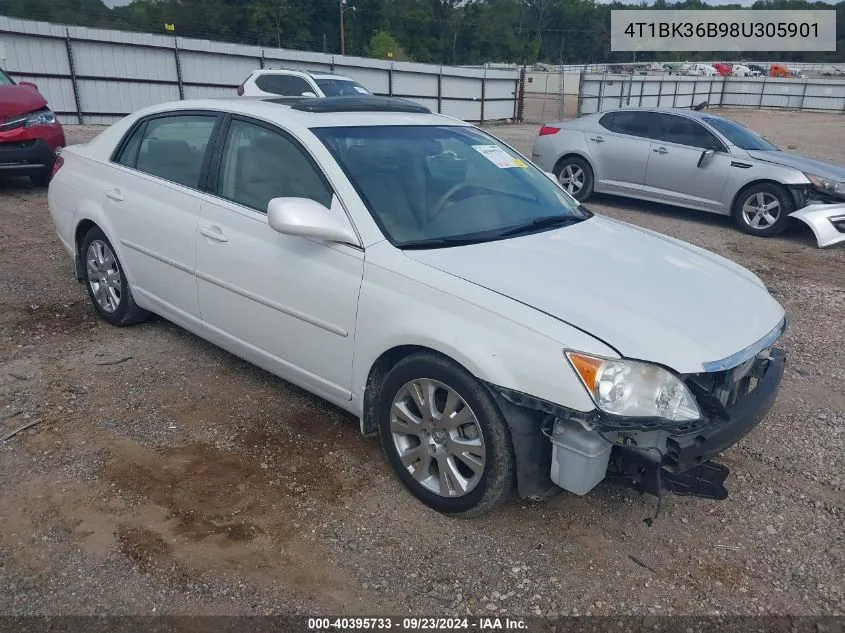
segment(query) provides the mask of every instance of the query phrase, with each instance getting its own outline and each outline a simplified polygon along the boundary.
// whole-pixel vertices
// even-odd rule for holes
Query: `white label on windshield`
[[[501,169],[518,167],[525,168],[526,166],[525,162],[517,158],[511,156],[501,148],[495,145],[474,145],[473,148],[491,162]]]
[[[354,89],[358,92],[364,94],[369,94],[367,90],[359,86],[353,86]]]

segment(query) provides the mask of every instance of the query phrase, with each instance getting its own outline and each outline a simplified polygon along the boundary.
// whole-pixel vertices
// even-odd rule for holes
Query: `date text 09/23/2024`
[[[382,617],[319,617],[308,619],[307,624],[308,631],[323,632],[375,630],[424,631],[474,630],[476,631],[527,630],[528,626],[527,620],[523,618],[499,617],[404,617],[400,618]]]

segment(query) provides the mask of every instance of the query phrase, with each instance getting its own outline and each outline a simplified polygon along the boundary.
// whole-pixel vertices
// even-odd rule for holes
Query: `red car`
[[[732,65],[723,63],[715,63],[711,65],[717,70],[717,71],[721,76],[725,77],[729,75],[732,71]]]
[[[57,157],[57,150],[65,145],[65,137],[63,129],[53,113],[47,106],[47,102],[34,84],[24,82],[18,84],[0,69],[0,177],[27,176],[38,186],[45,186],[50,180]]]

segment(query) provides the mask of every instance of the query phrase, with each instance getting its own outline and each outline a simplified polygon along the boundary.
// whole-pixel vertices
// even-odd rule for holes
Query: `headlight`
[[[807,173],[804,174],[817,189],[826,192],[841,195],[845,195],[845,182],[838,181],[825,178]]]
[[[567,350],[565,354],[598,408],[605,413],[628,417],[657,417],[679,422],[698,419],[702,416],[695,400],[681,380],[668,371],[656,365],[635,361],[601,358]]]
[[[56,123],[56,118],[53,112],[48,109],[44,109],[28,114],[23,127],[33,127],[39,125],[52,125]]]

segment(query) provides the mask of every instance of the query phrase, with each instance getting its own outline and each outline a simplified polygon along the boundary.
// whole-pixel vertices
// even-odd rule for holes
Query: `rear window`
[[[257,87],[265,92],[286,96],[303,96],[305,92],[313,93],[314,91],[311,85],[304,79],[300,77],[291,75],[269,74],[261,74],[255,81]]]
[[[656,114],[650,112],[634,111],[618,111],[604,115],[599,122],[602,126],[611,131],[622,134],[647,138],[649,137],[650,127]]]
[[[0,85],[12,85],[15,83],[4,71],[0,70]]]

